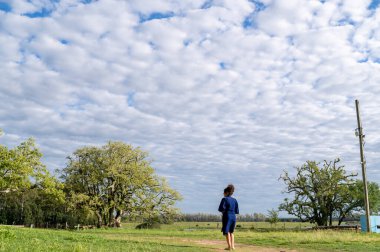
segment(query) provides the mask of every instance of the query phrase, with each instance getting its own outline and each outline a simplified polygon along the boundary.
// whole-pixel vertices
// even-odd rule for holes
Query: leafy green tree
[[[171,188],[169,186],[166,180],[162,178],[156,176],[151,182],[149,188],[145,188],[144,191],[141,191],[136,205],[136,212],[139,216],[143,218],[144,222],[156,222],[169,223],[173,221],[177,216],[178,218],[179,211],[174,205],[177,200],[182,199],[179,193]]]
[[[330,162],[324,161],[323,166],[319,168],[319,164],[314,161],[308,161],[300,167],[296,167],[296,176],[291,178],[286,170],[280,178],[286,183],[286,193],[294,194],[294,199],[290,199],[286,198],[280,206],[280,209],[298,217],[303,221],[308,221],[312,223],[317,223],[317,225],[332,225],[333,218],[338,219],[338,226],[342,223],[345,218],[364,211],[364,203],[363,182],[360,180],[354,180],[355,174],[347,174],[343,166],[339,164],[340,160],[336,159]],[[380,192],[379,185],[374,182],[368,182],[368,188],[370,211],[374,213],[378,213],[380,209]]]
[[[68,158],[69,162],[63,173],[63,178],[65,185],[66,191],[71,198],[72,209],[78,208],[87,209],[97,217],[97,226],[118,224],[119,220],[122,215],[127,215],[131,218],[138,216],[150,218],[154,216],[168,216],[176,210],[173,206],[176,201],[180,199],[180,195],[168,186],[164,180],[155,175],[154,170],[150,165],[150,161],[147,159],[148,154],[138,148],[134,148],[130,145],[120,142],[109,142],[101,147],[86,147],[78,149],[73,155]]]
[[[278,211],[274,209],[270,209],[272,210],[268,210],[268,222],[272,225],[274,224],[275,225],[279,222],[280,218],[279,220],[279,211]]]
[[[308,161],[303,165],[296,168],[296,175],[293,179],[286,170],[280,177],[286,185],[286,193],[294,194],[294,199],[285,198],[284,202],[280,206],[280,210],[286,211],[290,214],[295,215],[303,221],[308,221],[312,223],[316,223],[320,226],[329,224],[332,225],[332,218],[341,205],[348,204],[347,200],[350,194],[350,186],[354,185],[354,180],[355,174],[346,174],[344,166],[339,165],[340,159],[338,158],[333,161],[328,162],[324,161],[323,166],[319,168],[319,163],[312,161]]]
[[[56,190],[61,193],[57,196],[56,192],[51,192],[51,188],[47,189],[44,187],[33,187],[21,195],[23,199],[23,205],[24,219],[23,224],[28,225],[32,224],[38,227],[55,227],[59,224],[64,223],[66,220],[64,209],[64,195],[61,189],[61,184],[59,183],[54,185]]]
[[[368,182],[367,184],[368,188],[369,202],[370,208],[370,212],[377,215],[380,211],[380,187],[378,183],[374,182]],[[365,209],[363,188],[363,183],[361,180],[357,180],[356,183],[357,189],[359,193],[358,194],[357,198],[360,202],[360,206],[361,210]]]
[[[31,138],[11,149],[3,145],[0,145],[0,222],[10,224],[27,224],[25,223],[37,224],[49,222],[54,219],[56,220],[55,216],[54,207],[64,203],[64,195],[62,189],[62,184],[53,176],[48,171],[41,161],[42,154],[36,146],[34,140]]]
[[[346,217],[352,216],[354,214],[363,212],[365,208],[364,197],[364,186],[362,180],[357,180],[352,184],[347,185],[340,188],[340,192],[337,196],[335,206],[336,204],[336,209],[335,216],[338,220],[338,225],[340,225]],[[380,208],[380,192],[379,185],[374,182],[368,182],[368,192],[369,200],[370,212],[377,214]]]
[[[37,180],[37,184],[43,177],[43,174],[46,173],[45,167],[40,160],[42,155],[37,148],[33,139],[29,139],[12,149],[10,149],[4,145],[0,145],[0,190],[6,192],[22,190],[28,188],[32,185],[31,177]]]

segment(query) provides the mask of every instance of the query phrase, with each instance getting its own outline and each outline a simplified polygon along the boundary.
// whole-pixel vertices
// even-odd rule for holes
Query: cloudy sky
[[[178,206],[186,213],[202,212],[215,213],[226,183],[234,183],[242,213],[264,212],[279,205],[285,196],[281,193],[285,186],[277,180],[284,169],[291,171],[306,160],[329,160],[340,156],[348,171],[360,171],[358,141],[354,133],[356,127],[355,98],[360,100],[364,131],[366,135],[366,154],[369,180],[380,182],[380,19],[379,0],[261,0],[98,0],[0,0],[0,126],[6,134],[0,138],[0,144],[13,146],[33,135],[44,154],[44,161],[51,171],[65,167],[65,157],[83,145],[103,145],[109,140],[121,140],[149,151],[156,171],[185,197]]]

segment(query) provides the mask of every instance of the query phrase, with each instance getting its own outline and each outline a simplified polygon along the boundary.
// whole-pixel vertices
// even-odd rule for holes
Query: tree
[[[5,192],[16,191],[24,189],[30,187],[32,183],[30,178],[32,177],[37,180],[43,178],[42,174],[47,172],[46,171],[45,167],[40,160],[42,156],[35,144],[34,140],[31,138],[12,149],[10,149],[4,145],[0,145],[0,190]]]
[[[336,211],[335,216],[338,220],[338,225],[340,225],[346,217],[348,217],[354,214],[363,212],[365,208],[363,187],[363,182],[360,180],[356,180],[353,184],[349,184],[349,185],[345,187],[341,187],[341,194],[337,195],[336,202]],[[368,182],[368,191],[370,211],[372,213],[378,213],[380,208],[380,192],[379,185],[374,182]]]
[[[368,188],[368,192],[370,208],[370,212],[377,215],[380,211],[380,187],[378,183],[374,182],[367,182]],[[363,183],[360,179],[356,181],[357,191],[359,192],[357,198],[359,199],[360,203],[360,210],[364,210],[365,209],[363,188]]]
[[[53,176],[49,172],[45,166],[41,161],[42,154],[36,146],[34,140],[31,138],[11,149],[1,144],[0,147],[0,222],[10,224],[35,224],[48,222],[55,219],[57,215],[54,210],[56,206],[63,204],[64,196],[62,189],[62,184]]]
[[[272,224],[276,225],[279,221],[280,220],[279,217],[279,211],[274,210],[276,209],[270,209],[272,210],[268,210],[268,221],[272,226]]]
[[[149,187],[144,188],[144,191],[141,191],[139,196],[135,198],[137,199],[135,206],[136,213],[142,218],[144,222],[157,222],[170,223],[178,216],[179,210],[173,206],[177,200],[181,198],[180,194],[174,190],[170,188],[166,180],[162,178],[155,176],[154,180],[150,183]]]
[[[138,216],[146,218],[161,217],[167,218],[176,211],[173,206],[175,202],[181,198],[179,194],[168,186],[165,181],[156,175],[147,158],[148,154],[138,148],[134,148],[130,145],[120,142],[109,142],[101,147],[86,147],[76,150],[73,155],[68,158],[69,162],[63,173],[62,177],[64,181],[67,195],[71,195],[71,201],[72,209],[78,208],[87,209],[97,216],[97,226],[108,225],[117,225],[118,221],[123,214],[127,215],[131,218]]]
[[[342,205],[349,204],[348,199],[351,195],[349,188],[355,184],[353,177],[357,176],[354,174],[347,174],[343,166],[339,165],[340,159],[338,158],[333,161],[328,162],[325,160],[322,167],[314,161],[308,161],[300,167],[296,167],[296,176],[292,179],[286,170],[280,177],[286,185],[285,193],[290,193],[294,195],[294,199],[285,198],[284,202],[280,206],[280,210],[286,211],[290,214],[295,215],[303,221],[308,221],[312,223],[316,223],[320,226],[329,224],[332,225],[332,219]]]
[[[261,213],[255,213],[253,214],[254,218],[254,221],[262,222],[266,220],[266,218],[265,214]]]

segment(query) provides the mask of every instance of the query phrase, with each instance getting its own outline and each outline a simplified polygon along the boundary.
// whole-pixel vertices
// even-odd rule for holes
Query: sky
[[[286,0],[127,0],[0,0],[0,127],[4,132],[0,143],[12,147],[33,136],[44,155],[43,161],[51,171],[64,168],[69,155],[78,148],[89,145],[102,146],[110,140],[126,142],[149,152],[152,165],[160,176],[166,177],[170,185],[185,197],[177,206],[185,213],[216,213],[223,190],[228,183],[234,183],[241,213],[267,213],[268,209],[277,208],[287,195],[282,193],[285,187],[278,179],[285,169],[294,175],[295,168],[308,160],[324,161],[340,157],[348,172],[361,172],[358,139],[355,135],[356,124],[355,99],[360,101],[365,140],[368,180],[380,183],[380,39],[380,21],[379,0]]]

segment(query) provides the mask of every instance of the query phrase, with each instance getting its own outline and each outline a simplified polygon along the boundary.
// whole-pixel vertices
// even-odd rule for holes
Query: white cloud
[[[206,9],[201,9],[205,1],[97,1],[87,4],[72,0],[64,0],[54,3],[43,1],[12,1],[12,12],[0,12],[0,97],[3,102],[0,108],[0,127],[7,133],[0,139],[3,144],[13,145],[29,136],[34,136],[45,155],[45,161],[51,170],[65,166],[65,157],[81,146],[91,144],[101,145],[110,140],[120,140],[137,145],[150,152],[158,173],[168,177],[170,184],[184,195],[185,199],[180,205],[185,212],[214,212],[226,183],[236,183],[238,197],[244,213],[262,212],[275,207],[281,202],[283,185],[277,180],[283,169],[291,169],[309,159],[315,160],[332,159],[340,155],[349,170],[359,171],[358,141],[354,134],[356,123],[354,101],[357,97],[362,102],[363,122],[367,140],[368,173],[371,180],[380,181],[378,150],[380,134],[377,126],[380,122],[378,110],[380,73],[379,69],[378,22],[379,11],[368,11],[369,1],[262,1],[267,7],[259,12],[251,1],[214,0]],[[51,10],[51,14],[43,18],[30,18],[19,14],[39,11],[44,8]],[[248,17],[255,25],[244,28],[244,22]]]

